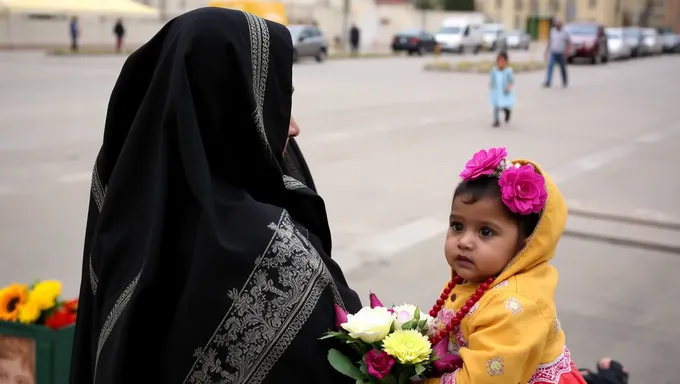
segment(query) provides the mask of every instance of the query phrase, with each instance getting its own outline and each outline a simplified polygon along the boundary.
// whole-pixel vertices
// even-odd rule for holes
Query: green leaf
[[[402,325],[402,329],[405,330],[413,330],[417,328],[418,323],[415,319],[411,319],[413,320],[408,321]]]
[[[420,376],[420,375],[426,371],[426,369],[423,365],[419,364],[416,364],[415,367],[415,371],[416,375]]]
[[[378,381],[381,384],[397,384],[397,380],[393,375],[389,375]]]
[[[331,331],[324,333],[322,337],[319,338],[319,340],[323,340],[332,338],[336,338],[346,340],[354,340],[352,337],[345,333],[341,332],[334,331]]]
[[[339,351],[335,349],[330,349],[328,355],[328,360],[331,365],[339,372],[360,382],[364,379],[364,375],[363,375],[358,367],[346,356]]]
[[[413,320],[415,320],[417,322],[421,321],[420,320],[420,316],[421,314],[419,309],[417,308],[415,309]]]
[[[402,371],[398,378],[398,384],[409,384],[410,382],[410,377],[412,376],[408,370],[403,370],[405,371]]]
[[[418,328],[422,330],[425,330],[425,328],[427,324],[427,320],[420,320],[418,324]]]

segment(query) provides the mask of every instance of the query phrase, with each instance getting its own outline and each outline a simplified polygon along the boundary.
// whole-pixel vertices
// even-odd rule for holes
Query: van
[[[217,0],[209,2],[208,6],[213,7],[218,7],[241,10],[271,21],[279,23],[284,25],[288,25],[288,20],[284,5],[280,2],[248,0]]]
[[[448,51],[462,53],[466,51],[473,51],[475,54],[482,50],[483,36],[481,23],[477,23],[473,20],[466,18],[448,18],[443,21],[438,32],[436,33],[435,38],[442,51]]]

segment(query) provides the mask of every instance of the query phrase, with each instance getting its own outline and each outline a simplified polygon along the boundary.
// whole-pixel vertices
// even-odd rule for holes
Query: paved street
[[[430,307],[449,275],[442,251],[451,195],[460,169],[478,148],[506,145],[511,157],[525,157],[539,162],[557,180],[573,211],[555,261],[561,275],[557,306],[573,357],[579,366],[593,366],[598,358],[609,354],[625,363],[632,373],[632,383],[677,383],[675,357],[680,356],[680,306],[680,282],[675,275],[680,268],[680,177],[676,168],[680,161],[680,89],[672,79],[677,78],[680,56],[667,56],[599,66],[571,65],[569,89],[561,89],[558,75],[553,89],[540,88],[544,72],[517,74],[518,105],[510,125],[492,130],[490,109],[486,101],[488,78],[476,74],[423,73],[424,58],[335,60],[324,63],[304,62],[295,67],[294,114],[302,130],[299,140],[328,208],[335,241],[334,258],[346,269],[349,281],[364,298],[372,289],[386,301],[410,302]],[[75,295],[78,289],[83,236],[91,168],[100,143],[108,98],[124,59],[111,57],[77,58],[49,58],[38,54],[0,54],[0,254],[0,286],[15,280],[29,282],[36,278],[55,278],[65,281],[65,294]],[[531,53],[521,53],[510,57],[527,57]]]

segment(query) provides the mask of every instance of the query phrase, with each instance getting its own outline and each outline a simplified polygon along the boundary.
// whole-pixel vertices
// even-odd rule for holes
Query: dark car
[[[392,43],[392,49],[394,53],[406,51],[410,55],[417,54],[422,55],[426,52],[430,52],[434,51],[437,44],[434,35],[420,29],[406,29],[394,35]]]
[[[608,63],[609,57],[607,38],[603,25],[592,22],[575,22],[564,25],[565,30],[569,33],[572,45],[571,56],[567,59],[571,63],[577,58],[582,58],[589,59],[592,64]]]

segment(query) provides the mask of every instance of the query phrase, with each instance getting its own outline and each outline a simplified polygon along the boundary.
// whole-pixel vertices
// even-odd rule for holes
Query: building
[[[526,30],[529,20],[536,19],[545,19],[557,17],[566,22],[575,21],[596,21],[608,26],[638,25],[643,24],[655,27],[669,26],[678,29],[680,22],[680,0],[484,0],[477,3],[481,11],[494,20],[503,24],[510,28]]]

